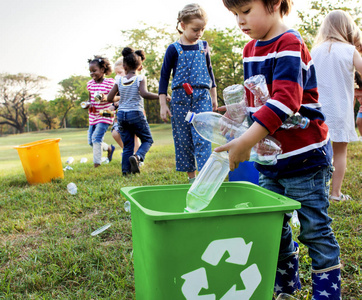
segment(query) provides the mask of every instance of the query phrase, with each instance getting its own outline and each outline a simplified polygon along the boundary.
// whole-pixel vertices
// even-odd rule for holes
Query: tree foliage
[[[306,43],[309,49],[311,49],[319,28],[325,16],[330,12],[334,10],[343,10],[348,12],[359,26],[362,30],[361,24],[362,14],[361,7],[356,5],[354,0],[344,0],[340,1],[334,0],[314,0],[309,3],[308,9],[298,11],[298,16],[301,21],[298,25],[298,29]]]
[[[29,116],[27,106],[27,104],[34,100],[39,96],[40,92],[44,87],[44,84],[47,79],[43,76],[39,76],[32,74],[20,73],[15,75],[7,74],[0,74],[0,125],[5,124],[15,128],[18,133],[22,133],[27,123],[27,120]]]

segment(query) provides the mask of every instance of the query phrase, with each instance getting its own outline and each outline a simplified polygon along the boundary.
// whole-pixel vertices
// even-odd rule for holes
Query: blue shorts
[[[362,118],[362,112],[358,112],[357,117],[358,118]]]

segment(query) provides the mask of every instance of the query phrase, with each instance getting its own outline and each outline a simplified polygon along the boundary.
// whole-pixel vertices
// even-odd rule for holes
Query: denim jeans
[[[261,174],[259,180],[260,186],[300,202],[302,207],[298,211],[298,215],[300,223],[300,230],[299,241],[308,247],[309,255],[312,260],[312,269],[319,270],[334,266],[339,264],[340,249],[330,226],[332,220],[328,215],[329,199],[328,201],[330,179],[332,174],[332,166],[328,166],[323,168],[301,176],[281,179],[273,179]],[[279,255],[279,260],[284,259],[292,254],[295,250],[292,235],[292,231],[289,222],[292,214],[285,214],[284,218]]]
[[[107,130],[108,130],[109,124],[103,123],[97,123],[99,124],[91,125],[89,126],[88,135],[88,144],[93,147],[93,143],[102,143],[103,141],[104,136]]]
[[[129,161],[129,157],[135,154],[139,156],[141,161],[144,161],[146,154],[149,150],[153,143],[151,132],[145,116],[142,111],[118,111],[117,116],[118,123],[121,136],[124,146],[122,157],[122,173],[131,173],[131,166]],[[141,145],[136,153],[133,153],[134,147],[134,135],[141,139]]]

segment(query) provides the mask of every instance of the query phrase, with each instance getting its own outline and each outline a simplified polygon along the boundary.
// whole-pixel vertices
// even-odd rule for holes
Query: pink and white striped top
[[[90,80],[87,84],[87,88],[90,93],[90,101],[92,106],[96,108],[96,112],[90,112],[90,109],[89,112],[89,125],[94,125],[100,123],[113,124],[114,117],[104,117],[99,115],[100,110],[104,110],[109,109],[112,105],[111,103],[107,103],[107,102],[97,104],[94,100],[95,93],[97,92],[101,93],[105,95],[109,94],[115,83],[115,80],[112,78],[104,78],[103,82],[101,83],[97,83],[93,80],[95,79]]]

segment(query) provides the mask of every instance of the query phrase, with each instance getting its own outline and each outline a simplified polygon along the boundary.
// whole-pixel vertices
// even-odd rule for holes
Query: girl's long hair
[[[360,48],[361,42],[361,33],[358,27],[352,18],[347,12],[340,10],[336,10],[329,13],[325,18],[321,25],[317,36],[314,45],[315,46],[327,41],[336,42],[336,41],[350,44]]]

